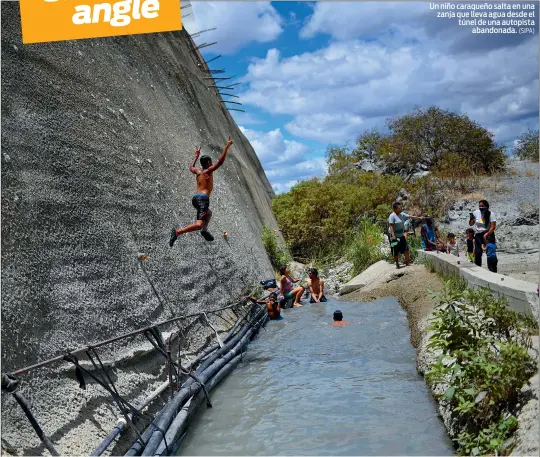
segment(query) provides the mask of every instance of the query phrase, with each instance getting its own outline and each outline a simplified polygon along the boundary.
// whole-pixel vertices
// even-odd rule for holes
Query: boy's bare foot
[[[293,307],[298,308],[298,307],[302,307],[303,305],[299,303],[294,303]]]
[[[176,230],[174,227],[171,232],[171,238],[170,236],[169,246],[172,247],[173,247],[174,243],[178,237],[177,238]]]
[[[201,235],[206,239],[204,240],[210,241],[214,241],[214,237],[207,231],[205,230],[201,230]]]

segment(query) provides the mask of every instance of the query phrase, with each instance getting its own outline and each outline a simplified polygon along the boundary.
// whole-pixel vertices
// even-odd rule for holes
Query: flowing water
[[[415,366],[415,352],[410,343],[410,335],[406,315],[395,298],[384,298],[371,303],[332,302],[320,304],[307,304],[300,308],[281,311],[284,319],[270,322],[249,345],[242,363],[210,393],[214,408],[201,407],[195,415],[178,455],[454,455],[452,445],[436,412],[436,405]],[[333,311],[339,308],[350,325],[342,327],[331,326]]]

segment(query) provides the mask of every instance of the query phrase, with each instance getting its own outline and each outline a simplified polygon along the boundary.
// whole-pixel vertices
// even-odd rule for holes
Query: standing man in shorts
[[[410,263],[410,259],[408,245],[405,236],[405,221],[408,219],[415,219],[419,220],[424,218],[421,217],[411,216],[402,211],[402,206],[398,201],[392,204],[393,210],[388,219],[391,244],[398,243],[392,247],[392,253],[396,264],[396,268],[400,268],[398,257],[399,254],[404,254],[407,267]]]
[[[209,208],[209,197],[213,189],[213,172],[219,168],[224,162],[229,148],[233,143],[229,135],[228,141],[223,151],[216,164],[212,164],[212,160],[208,155],[203,155],[200,159],[201,169],[195,167],[196,163],[201,151],[200,147],[196,148],[194,161],[189,170],[196,175],[197,188],[197,192],[192,199],[192,204],[197,210],[196,222],[181,229],[172,228],[169,246],[173,247],[175,240],[182,234],[199,230],[201,231],[201,235],[208,241],[213,241],[214,237],[206,230],[212,216],[212,212]]]

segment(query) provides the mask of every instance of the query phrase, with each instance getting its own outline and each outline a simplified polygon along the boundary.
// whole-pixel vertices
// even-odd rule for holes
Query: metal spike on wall
[[[219,92],[220,95],[224,96],[228,96],[236,98],[238,98],[240,97],[232,94],[230,94]]]
[[[202,79],[208,80],[208,79],[217,81],[220,80],[228,80],[234,77],[220,78],[209,77],[205,77]]]
[[[209,31],[213,31],[217,29],[218,28],[209,28],[211,29],[207,29],[196,32],[191,35],[192,39],[193,38],[200,35],[201,34]]]
[[[214,42],[210,43],[207,44],[205,43],[203,44],[198,46],[197,49],[200,49],[211,46],[215,44],[217,44],[217,42]]]
[[[242,105],[242,103],[232,101],[226,100],[221,100],[222,103],[231,103],[239,105]]]
[[[235,111],[244,112],[246,111],[238,109],[232,108],[227,108],[228,111]]]
[[[221,55],[219,55],[215,57],[207,61],[206,60],[206,64],[208,64],[213,61],[221,57]]]

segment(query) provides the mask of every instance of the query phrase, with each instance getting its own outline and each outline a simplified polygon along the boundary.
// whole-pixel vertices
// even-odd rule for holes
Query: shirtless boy
[[[314,303],[327,302],[327,300],[324,294],[324,281],[319,278],[317,269],[311,267],[308,272],[309,279],[308,281],[308,285],[311,296],[310,297],[310,303]]]
[[[229,148],[233,143],[229,135],[228,141],[223,151],[216,164],[212,164],[212,160],[209,156],[203,155],[200,159],[201,169],[195,167],[196,163],[201,151],[200,147],[196,148],[194,162],[189,169],[192,173],[196,175],[197,187],[197,192],[192,199],[192,204],[197,210],[197,218],[196,222],[181,229],[172,228],[169,244],[172,248],[175,241],[182,234],[199,230],[201,231],[201,235],[208,241],[213,241],[214,237],[206,230],[212,216],[212,212],[209,208],[209,197],[213,189],[213,172],[219,168],[224,162]]]
[[[246,297],[253,302],[256,303],[266,304],[266,308],[269,316],[271,320],[275,320],[280,319],[281,315],[280,314],[281,307],[277,301],[277,294],[273,291],[266,300],[260,299],[262,300],[258,300],[254,297],[250,296]]]

